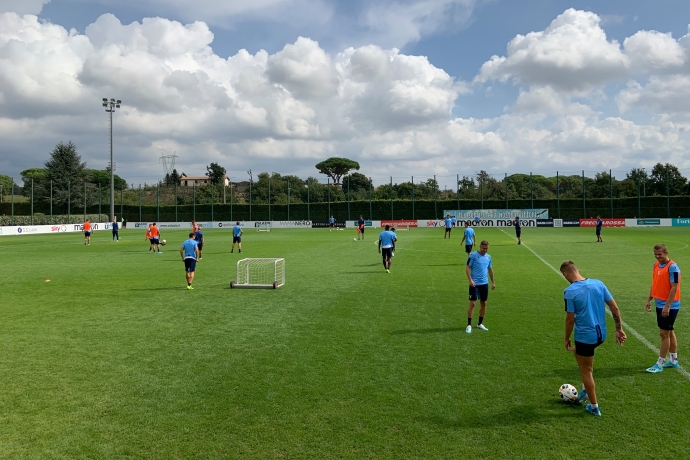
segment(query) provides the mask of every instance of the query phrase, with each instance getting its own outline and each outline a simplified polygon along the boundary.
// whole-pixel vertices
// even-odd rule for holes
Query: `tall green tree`
[[[12,185],[13,181],[12,177],[5,175],[0,175],[0,186],[2,186],[0,198],[0,202],[4,202],[4,197],[9,196],[12,192]]]
[[[341,185],[340,181],[343,175],[347,175],[352,170],[359,170],[360,166],[358,162],[346,158],[332,157],[315,165],[315,166],[319,172],[328,176],[333,180],[334,185]]]
[[[668,180],[668,190],[670,195],[682,195],[686,189],[687,180],[680,172],[677,167],[669,163],[663,164],[658,162],[653,168],[650,177],[655,195],[667,195],[667,178]]]
[[[110,172],[108,169],[104,170],[100,170],[85,168],[85,178],[88,183],[100,185],[103,190],[109,189],[110,181]],[[127,182],[119,176],[116,173],[113,178],[115,190],[127,189]]]
[[[207,168],[207,174],[209,178],[210,183],[216,186],[222,186],[225,182],[226,173],[226,169],[216,163],[212,162]]]
[[[46,179],[47,175],[47,171],[43,168],[30,168],[25,170],[20,173],[22,177],[23,185],[23,194],[28,197],[31,193],[31,185],[33,180],[34,189],[38,191],[42,184]]]
[[[45,189],[52,180],[53,192],[53,204],[66,207],[68,200],[68,196],[70,197],[71,205],[79,207],[83,202],[83,189],[86,178],[86,174],[85,169],[86,163],[81,162],[81,158],[78,154],[75,146],[71,141],[67,143],[59,142],[50,153],[50,159],[45,163],[46,177],[41,187]],[[48,200],[50,199],[49,194],[44,190],[42,194]]]

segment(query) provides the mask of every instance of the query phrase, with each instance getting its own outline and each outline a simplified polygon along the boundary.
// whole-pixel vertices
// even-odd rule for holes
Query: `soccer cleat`
[[[468,325],[465,330],[466,333],[470,334],[472,332],[472,328],[471,325]]]
[[[390,270],[388,269],[386,269],[386,273],[390,273]]]
[[[489,331],[489,329],[485,326],[482,324],[477,325],[478,329],[480,329],[484,331]]]
[[[521,242],[518,242],[517,245],[521,245]]]
[[[192,289],[191,285],[188,285],[187,288],[187,290],[192,290]]]
[[[232,250],[229,252],[233,253],[235,251]]]
[[[160,251],[157,252],[158,254],[162,254],[162,252]]]
[[[657,364],[659,363],[655,363],[652,367],[647,368],[646,371],[650,373],[661,373],[663,370],[664,369]]]
[[[589,400],[586,389],[582,389],[579,393],[575,401],[577,402],[575,403],[579,403]]]
[[[669,361],[665,361],[662,367],[665,368],[678,368],[679,366],[678,362],[672,363],[674,362]]]
[[[601,411],[599,407],[593,409],[591,404],[587,404],[585,407],[585,410],[589,413],[596,416],[600,416],[602,415]]]
[[[394,253],[391,254],[393,258],[395,255],[395,253]]]

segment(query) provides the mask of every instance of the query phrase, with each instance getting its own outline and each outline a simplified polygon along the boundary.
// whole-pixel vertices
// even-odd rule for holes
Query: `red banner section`
[[[625,227],[625,219],[621,218],[602,218],[602,227]],[[596,227],[597,219],[580,219],[580,227]]]
[[[416,220],[381,220],[381,227],[385,228],[386,225],[389,225],[393,227],[398,227],[404,225],[414,228],[418,227],[418,221]]]

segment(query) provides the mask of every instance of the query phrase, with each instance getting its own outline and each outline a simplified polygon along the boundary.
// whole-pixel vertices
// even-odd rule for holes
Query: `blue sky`
[[[79,124],[80,116],[91,120],[87,100],[97,94],[112,94],[124,100],[120,141],[128,142],[119,164],[131,168],[131,182],[156,180],[160,174],[153,166],[159,152],[180,151],[184,168],[199,174],[210,161],[218,161],[229,170],[284,168],[283,174],[314,175],[313,164],[321,157],[340,155],[357,159],[370,175],[378,177],[421,171],[427,175],[472,175],[479,170],[517,172],[540,169],[547,173],[560,169],[621,170],[668,160],[688,169],[686,111],[668,95],[670,87],[680,101],[690,100],[686,44],[681,38],[688,33],[690,2],[677,0],[658,2],[639,1],[377,0],[255,0],[249,8],[247,3],[173,0],[27,0],[23,2],[0,0],[0,12],[10,33],[0,44],[0,52],[11,49],[12,39],[35,44],[36,62],[47,49],[67,53],[62,62],[78,61],[66,72],[54,63],[33,64],[10,54],[0,64],[27,74],[36,85],[29,88],[16,81],[0,82],[0,129],[14,134],[0,155],[0,172],[16,176],[23,169],[39,165],[58,137],[71,136],[86,161],[101,162],[103,134],[94,123]],[[32,112],[33,100],[43,91],[61,92],[55,76],[67,74],[73,80],[65,82],[64,114]],[[181,98],[179,110],[141,98],[141,83],[148,78],[144,70],[160,72],[161,97]],[[25,13],[37,14],[46,35],[38,40],[26,31],[31,27]],[[355,74],[353,56],[365,57],[367,81]],[[156,113],[180,128],[168,134],[157,125]],[[180,27],[193,31],[183,45],[159,51],[179,39]],[[245,77],[255,71],[265,87],[248,89]],[[122,73],[118,80],[100,74],[96,64]],[[523,44],[509,52],[509,43],[529,34]],[[49,37],[61,28],[64,32],[60,45]],[[586,47],[572,47],[573,41],[592,40]],[[220,108],[211,93],[227,98]],[[141,165],[152,166],[151,173],[141,171]],[[15,155],[24,149],[39,154]],[[155,25],[144,18],[161,18]],[[390,64],[383,77],[378,70]],[[202,49],[210,44],[211,57]],[[148,44],[133,39],[145,36]],[[112,60],[115,47],[121,56]],[[202,27],[187,26],[199,20]],[[206,27],[214,39],[205,38]],[[249,57],[237,53],[244,48]]]

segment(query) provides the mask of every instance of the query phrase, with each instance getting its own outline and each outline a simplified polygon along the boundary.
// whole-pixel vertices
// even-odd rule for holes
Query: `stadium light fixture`
[[[109,167],[110,171],[110,222],[115,218],[114,201],[114,175],[115,165],[113,161],[113,114],[115,110],[121,108],[121,100],[112,98],[109,100],[106,98],[102,98],[102,105],[109,114],[110,142],[110,163]]]

